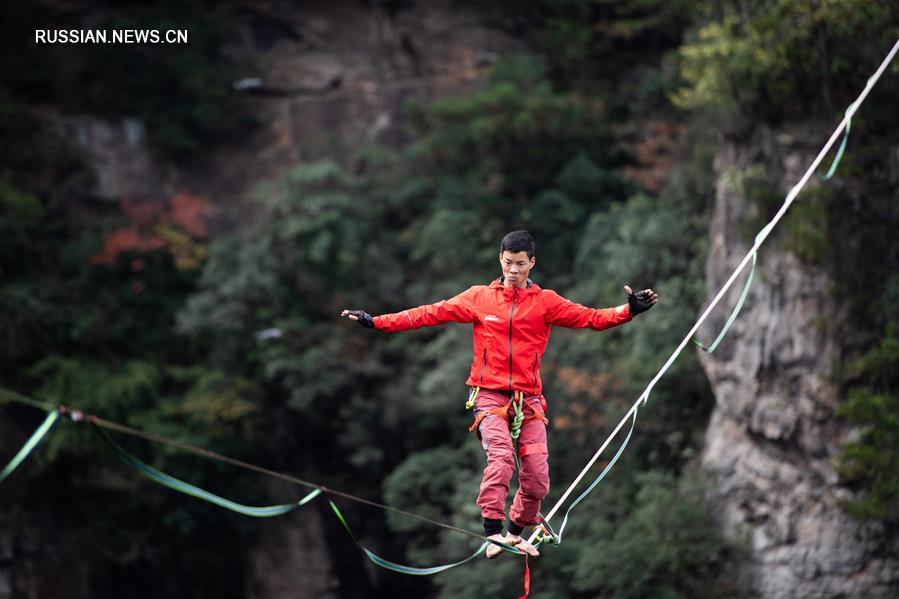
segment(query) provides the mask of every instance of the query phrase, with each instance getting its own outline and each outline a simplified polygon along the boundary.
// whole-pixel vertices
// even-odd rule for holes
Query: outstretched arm
[[[617,307],[596,309],[587,307],[568,300],[551,291],[545,292],[551,294],[550,306],[546,314],[546,321],[552,325],[573,328],[591,328],[597,330],[607,329],[631,321],[634,316],[651,308],[658,300],[658,295],[649,288],[634,294],[630,287],[625,286],[628,302]]]
[[[475,320],[475,313],[471,306],[471,298],[472,288],[454,297],[432,304],[412,308],[396,313],[377,316],[373,317],[363,310],[342,310],[341,316],[357,321],[364,326],[388,332],[395,332],[443,324],[451,322],[469,323]]]

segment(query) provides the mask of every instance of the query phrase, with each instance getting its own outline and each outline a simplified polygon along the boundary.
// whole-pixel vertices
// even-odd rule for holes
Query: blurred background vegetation
[[[557,330],[543,363],[551,429],[552,504],[680,340],[705,300],[706,239],[714,192],[712,161],[719,139],[801,117],[836,122],[899,31],[896,3],[693,0],[497,0],[477,3],[496,26],[522,37],[528,50],[499,60],[481,90],[407,108],[415,140],[401,150],[364,146],[350,160],[307,163],[261,186],[253,225],[213,238],[193,219],[199,199],[183,197],[152,214],[83,197],[77,210],[59,198],[60,185],[87,174],[76,150],[40,121],[41,107],[145,119],[155,151],[171,160],[210,150],[254,124],[232,104],[230,85],[235,66],[221,51],[235,15],[200,1],[159,2],[108,10],[108,28],[166,18],[191,28],[191,45],[182,48],[22,47],[11,32],[66,17],[37,2],[8,2],[0,12],[0,289],[0,384],[49,401],[61,402],[467,528],[480,528],[475,499],[483,458],[467,427],[464,380],[470,358],[469,330],[457,325],[386,337],[337,320],[341,307],[360,307],[379,314],[438,300],[495,277],[498,241],[509,229],[528,228],[538,241],[537,283],[590,306],[621,304],[623,284],[655,288],[665,302],[637,324],[599,335]],[[573,515],[564,543],[541,556],[533,597],[672,597],[741,595],[728,566],[740,557],[741,542],[720,538],[705,508],[696,456],[714,399],[695,356],[688,352],[676,363],[641,413],[633,441],[612,474]],[[96,596],[112,595],[124,583],[150,597],[187,587],[206,597],[244,596],[247,548],[258,536],[256,524],[146,483],[113,461],[82,429],[60,425],[45,447],[2,490],[15,504],[91,523],[102,553],[89,556]],[[810,253],[838,274],[840,296],[860,312],[864,330],[881,341],[844,374],[852,395],[842,414],[868,431],[847,449],[840,469],[848,484],[870,491],[847,508],[862,517],[898,519],[899,323],[893,308],[899,298],[895,157],[885,159],[899,91],[894,68],[856,119],[841,176],[871,197],[861,230],[843,256]],[[505,596],[520,589],[519,561],[478,562],[448,574],[416,580],[381,572],[352,576],[363,558],[329,519],[324,540],[344,595]],[[475,546],[463,537],[361,507],[346,507],[360,537],[391,559],[423,565],[459,559]],[[162,469],[239,501],[266,504],[259,479],[161,447],[127,443]],[[676,164],[663,187],[625,175],[638,161],[622,142],[622,124],[647,120],[677,122]],[[0,414],[22,424],[22,433],[0,443],[9,456],[39,415],[5,405]],[[841,209],[824,197],[819,212],[833,234],[847,234],[845,221],[825,218]],[[271,327],[284,333],[275,340],[256,334]]]

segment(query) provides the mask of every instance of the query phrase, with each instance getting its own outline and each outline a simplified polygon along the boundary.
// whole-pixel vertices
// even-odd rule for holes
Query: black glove
[[[361,325],[367,328],[374,328],[373,318],[370,314],[362,310],[346,310],[347,314],[354,316],[358,319],[357,322]]]
[[[647,290],[643,290],[636,293],[630,293],[627,297],[630,310],[633,315],[637,315],[650,309],[655,304],[652,300],[651,292]]]

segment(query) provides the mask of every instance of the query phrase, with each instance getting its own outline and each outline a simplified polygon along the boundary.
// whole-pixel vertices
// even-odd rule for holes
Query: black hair
[[[500,252],[507,251],[513,253],[517,253],[523,251],[527,252],[528,257],[531,258],[535,256],[535,243],[533,237],[525,229],[508,233],[502,240],[501,245]]]

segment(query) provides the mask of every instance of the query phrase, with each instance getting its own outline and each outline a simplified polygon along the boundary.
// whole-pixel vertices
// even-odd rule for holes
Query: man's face
[[[525,288],[530,270],[535,266],[535,257],[529,258],[526,251],[514,253],[506,250],[500,253],[499,257],[505,284],[507,286]]]

